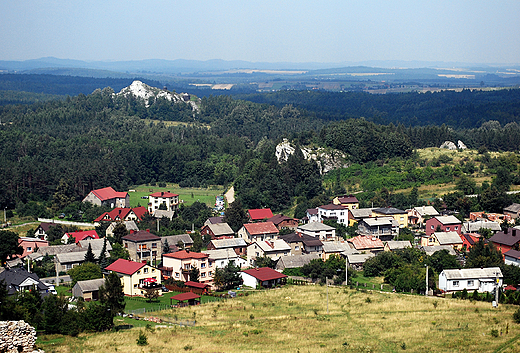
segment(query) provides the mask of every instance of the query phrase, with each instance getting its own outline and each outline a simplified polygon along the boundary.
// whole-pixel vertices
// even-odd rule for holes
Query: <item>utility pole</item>
[[[497,308],[498,307],[499,297],[499,281],[498,272],[495,272],[495,299],[493,307]]]
[[[328,283],[328,277],[326,277],[327,294],[327,316],[329,313],[329,298]]]
[[[346,265],[345,270],[346,271],[346,275],[345,279],[346,279],[345,285],[348,286],[348,257],[347,255],[345,260]]]

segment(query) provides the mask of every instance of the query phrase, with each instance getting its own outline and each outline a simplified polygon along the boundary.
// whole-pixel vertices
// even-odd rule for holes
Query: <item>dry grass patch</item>
[[[501,351],[510,352],[519,347],[520,325],[513,323],[512,314],[517,308],[506,304],[492,310],[490,303],[477,302],[355,290],[333,287],[329,288],[328,315],[326,286],[288,286],[282,289],[271,290],[218,303],[211,303],[192,308],[167,310],[160,313],[164,319],[175,317],[192,318],[194,312],[198,324],[194,327],[182,327],[158,328],[153,332],[145,331],[148,339],[148,346],[138,346],[136,342],[141,329],[87,335],[56,347],[57,352],[70,352],[78,349],[84,352],[114,351],[135,352],[345,352],[397,352],[405,349],[412,352],[470,352]],[[497,330],[498,338],[491,335],[491,330]]]

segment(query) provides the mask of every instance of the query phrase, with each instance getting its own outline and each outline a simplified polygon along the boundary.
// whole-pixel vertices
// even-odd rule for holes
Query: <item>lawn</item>
[[[186,205],[190,205],[197,201],[204,203],[212,208],[215,204],[215,197],[223,194],[225,191],[223,186],[214,186],[207,188],[181,188],[176,184],[166,184],[166,187],[143,185],[131,187],[130,190],[136,190],[129,192],[130,200],[130,207],[136,207],[139,205],[147,207],[148,199],[148,195],[155,192],[168,191],[179,195],[179,200]]]
[[[180,292],[167,292],[155,300],[149,303],[147,299],[139,297],[125,297],[125,311],[127,312],[138,309],[144,308],[148,311],[149,310],[156,310],[160,308],[169,307],[170,305],[170,297],[180,294]],[[201,303],[206,303],[218,300],[219,299],[211,296],[202,295],[201,299]],[[178,302],[174,301],[174,305]]]
[[[266,291],[259,291],[254,294],[198,306],[156,312],[153,316],[174,322],[176,318],[190,318],[196,320],[195,327],[155,327],[154,331],[136,327],[122,331],[91,334],[82,334],[77,338],[67,338],[60,342],[52,335],[53,346],[44,344],[46,336],[38,340],[46,351],[65,352],[77,351],[86,352],[183,352],[188,351],[207,352],[400,352],[404,350],[414,352],[520,352],[520,325],[513,321],[512,314],[519,308],[511,305],[500,305],[498,309],[493,309],[490,303],[406,295],[402,294],[350,289],[341,287],[310,286],[292,286]],[[145,332],[148,346],[137,346],[136,341],[140,332]],[[123,325],[132,321],[120,319]],[[141,326],[140,322],[132,326]]]

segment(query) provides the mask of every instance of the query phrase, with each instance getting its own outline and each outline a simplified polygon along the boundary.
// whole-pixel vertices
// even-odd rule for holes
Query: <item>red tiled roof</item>
[[[513,285],[509,285],[505,287],[504,290],[512,290],[516,291],[516,287],[513,286]]]
[[[133,274],[146,265],[145,263],[140,263],[128,260],[123,259],[119,259],[107,267],[106,266],[105,270],[110,271],[112,271],[129,275]]]
[[[271,222],[276,225],[277,225],[283,222],[284,221],[289,221],[294,220],[292,221],[297,221],[297,220],[281,214],[277,214],[267,220],[267,221]]]
[[[183,250],[182,251],[178,251],[173,253],[164,254],[163,256],[179,259],[203,259],[209,257],[209,255],[207,254],[189,251]]]
[[[169,298],[171,299],[181,301],[187,300],[196,299],[200,298],[200,296],[192,292],[184,292],[186,293],[182,293]]]
[[[159,240],[159,242],[161,238],[147,231],[143,230],[135,232],[134,232],[122,238],[124,240],[135,242],[139,242],[148,241]]]
[[[260,268],[252,269],[241,271],[248,274],[254,277],[260,281],[266,281],[283,278],[287,277],[287,276],[268,267],[264,267]]]
[[[137,217],[140,221],[147,211],[145,207],[141,206],[136,208],[114,208],[112,211],[103,213],[103,214],[94,220],[95,222],[104,221],[115,221],[122,220],[127,217],[132,210]]]
[[[209,285],[209,284],[200,283],[198,282],[188,281],[184,283],[186,285],[184,286],[190,287],[204,289],[210,286]]]
[[[244,224],[244,226],[248,233],[252,235],[261,234],[265,234],[278,233],[279,231],[276,227],[272,222],[262,222],[258,223],[252,223]]]
[[[273,217],[273,215],[271,209],[267,208],[268,209],[252,209],[248,210],[249,218],[250,216],[251,220],[260,220],[267,219]]]
[[[111,187],[108,187],[100,189],[92,190],[92,193],[98,197],[101,201],[103,201],[116,198],[126,198],[128,194],[127,192],[117,192]]]
[[[356,250],[364,249],[383,248],[384,246],[382,242],[379,238],[374,238],[367,236],[357,236],[347,240],[353,244]]]
[[[94,230],[90,230],[86,231],[79,231],[75,232],[65,233],[68,237],[72,237],[75,239],[75,243],[77,243],[82,240],[83,240],[88,237],[90,237],[94,239],[99,239],[99,237],[96,231]]]
[[[359,203],[358,199],[354,196],[350,195],[351,196],[344,196],[338,197],[338,200],[341,204],[346,203]]]
[[[169,192],[155,192],[155,193],[148,195],[152,197],[157,197],[168,198],[180,196],[177,194],[176,194]]]

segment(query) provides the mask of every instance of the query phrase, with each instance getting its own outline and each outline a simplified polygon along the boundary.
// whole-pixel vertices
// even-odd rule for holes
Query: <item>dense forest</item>
[[[517,122],[518,90],[476,93],[467,91],[461,93],[373,96],[361,94],[364,99],[374,98],[372,105],[389,104],[395,98],[394,110],[411,111],[405,101],[441,97],[425,105],[447,110],[452,107],[451,114],[457,122],[464,120],[460,107],[465,101],[494,110],[487,117],[488,121],[470,129],[455,129],[447,125],[406,126],[402,123],[383,125],[377,124],[378,114],[342,120],[343,117],[356,116],[365,103],[359,101],[360,107],[345,106],[341,117],[326,116],[325,106],[315,111],[294,104],[281,104],[256,103],[224,95],[203,97],[196,112],[188,104],[178,104],[159,98],[146,102],[133,96],[115,95],[112,88],[103,88],[88,95],[82,94],[57,100],[42,99],[33,104],[8,104],[0,107],[0,206],[11,208],[34,200],[56,208],[60,200],[78,201],[92,189],[110,186],[124,191],[132,185],[162,182],[178,183],[182,186],[234,185],[245,207],[270,207],[276,212],[295,203],[304,207],[323,192],[322,183],[323,179],[315,162],[307,162],[299,152],[286,162],[279,164],[274,155],[275,145],[286,137],[296,145],[311,145],[339,150],[347,154],[351,163],[377,162],[379,166],[394,158],[411,158],[414,148],[436,146],[447,140],[461,139],[470,147],[485,147],[489,150],[517,151],[520,144],[520,126]],[[452,170],[418,178],[451,178]],[[323,93],[281,92],[288,95],[309,94],[310,99]],[[331,105],[331,111],[339,111],[342,99],[339,95],[338,102]],[[23,93],[17,93],[14,100],[23,101]],[[448,104],[449,98],[461,104]],[[425,115],[416,103],[417,112]],[[34,95],[28,94],[28,100],[35,99]],[[366,188],[375,192],[374,187]]]

